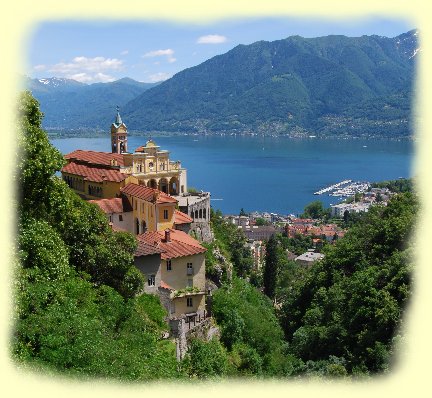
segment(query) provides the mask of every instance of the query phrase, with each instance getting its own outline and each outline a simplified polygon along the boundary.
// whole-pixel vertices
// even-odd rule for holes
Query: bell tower
[[[117,105],[117,113],[115,121],[111,124],[111,139],[112,153],[116,153],[120,154],[123,153],[127,153],[127,127],[122,121],[119,111],[119,107]]]

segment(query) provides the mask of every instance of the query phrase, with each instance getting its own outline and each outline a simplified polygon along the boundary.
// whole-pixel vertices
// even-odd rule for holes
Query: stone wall
[[[176,345],[176,356],[178,361],[184,358],[187,352],[191,339],[198,338],[205,341],[210,341],[213,337],[220,338],[220,333],[218,328],[211,317],[208,317],[194,325],[187,322],[185,318],[174,319],[170,319],[169,323],[172,335],[175,339]]]
[[[193,236],[194,236],[200,241],[209,243],[213,241],[213,234],[211,230],[209,222],[192,222],[191,225],[190,230]]]

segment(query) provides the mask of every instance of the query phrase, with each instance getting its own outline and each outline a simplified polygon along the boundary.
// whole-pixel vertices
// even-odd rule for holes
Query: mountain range
[[[186,69],[157,85],[142,83],[126,78],[114,82],[88,85],[64,79],[28,79],[28,86],[39,101],[45,115],[44,128],[73,129],[82,128],[107,130],[112,120],[116,105],[121,106],[123,118],[131,131],[149,132],[216,133],[255,133],[259,134],[301,136],[309,135],[326,136],[330,135],[404,137],[412,135],[411,111],[414,83],[416,58],[419,51],[417,30],[413,30],[393,38],[373,35],[360,37],[330,36],[311,38],[295,36],[271,42],[261,41],[248,45],[239,45],[224,54],[216,56],[194,67]]]
[[[33,79],[26,77],[26,86],[40,103],[41,110],[44,114],[43,125],[45,129],[70,130],[107,130],[115,115],[117,105],[121,107],[147,90],[158,84],[152,83],[142,83],[129,78],[124,78],[113,82],[89,84],[81,83],[71,79],[55,78]]]

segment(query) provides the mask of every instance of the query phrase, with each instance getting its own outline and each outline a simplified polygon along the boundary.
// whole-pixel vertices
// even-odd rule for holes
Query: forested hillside
[[[261,357],[260,372],[269,375],[288,375],[349,376],[371,375],[391,370],[391,365],[397,358],[394,353],[402,336],[401,326],[411,295],[412,262],[410,245],[418,208],[417,200],[412,191],[396,195],[386,206],[375,206],[352,226],[345,237],[338,239],[334,245],[327,244],[323,249],[326,257],[309,268],[287,259],[285,247],[292,249],[303,243],[297,238],[288,238],[276,235],[268,242],[265,268],[258,275],[243,266],[248,262],[247,256],[237,254],[231,257],[235,274],[244,277],[260,290],[264,292],[277,304],[274,309],[271,301],[250,297],[249,289],[254,289],[244,278],[225,284],[215,296],[215,316],[222,329],[222,341],[229,347],[239,343],[245,344]],[[235,226],[228,224],[218,215],[213,212],[213,223],[230,253],[235,253]],[[271,311],[277,316],[278,324],[272,322]],[[279,332],[281,327],[285,337],[280,341]],[[261,332],[264,339],[260,342],[260,331],[254,331],[256,326]],[[265,344],[265,355],[260,349]],[[263,295],[256,290],[255,295]]]
[[[119,105],[130,131],[142,132],[221,133],[252,133],[270,135],[287,135],[298,137],[310,135],[326,136],[407,137],[413,135],[412,109],[415,69],[419,46],[417,31],[413,30],[393,38],[372,35],[359,37],[329,36],[314,38],[295,36],[270,42],[259,41],[249,45],[239,45],[226,53],[214,57],[196,66],[183,70],[161,84],[146,84],[126,78],[113,82],[87,85],[66,79],[28,79],[26,84],[40,102],[42,111],[47,115],[42,125],[46,128],[64,132],[74,130],[77,135],[105,131],[112,121],[115,106]]]
[[[45,116],[42,122],[44,128],[54,129],[60,132],[68,131],[69,136],[74,129],[77,135],[92,131],[106,131],[115,116],[116,105],[122,107],[128,102],[156,85],[155,83],[142,83],[129,78],[124,78],[113,82],[105,83],[85,84],[69,79],[52,78],[48,79],[32,79],[26,78],[26,86],[40,103],[41,110]]]
[[[350,37],[332,36],[309,38],[294,36],[271,42],[261,41],[248,45],[240,45],[224,54],[216,56],[199,65],[180,72],[151,90],[130,101],[124,109],[124,115],[132,129],[187,132],[285,134],[300,136],[305,134],[328,135],[401,137],[411,135],[411,107],[417,45],[417,31],[411,31],[394,38],[375,36]]]

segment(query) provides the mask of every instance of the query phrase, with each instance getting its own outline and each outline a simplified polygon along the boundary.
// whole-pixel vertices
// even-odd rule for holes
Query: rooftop
[[[86,163],[90,165],[96,165],[111,166],[116,165],[112,162],[114,159],[118,166],[124,166],[123,154],[120,154],[108,152],[100,152],[85,150],[76,150],[66,155],[65,154],[65,159],[81,163]]]
[[[325,257],[324,254],[309,251],[295,258],[295,261],[303,261],[312,262],[323,259]]]
[[[201,201],[205,200],[210,196],[210,192],[203,192],[201,193],[194,194],[178,195],[174,196],[175,198],[178,202],[179,206],[184,207],[189,206],[187,205],[192,205]]]
[[[151,246],[161,251],[161,259],[168,259],[193,255],[206,252],[206,250],[198,241],[182,231],[169,229],[170,241],[166,240],[166,231],[159,231],[147,232],[143,234],[137,235],[138,247],[143,244],[147,246]]]
[[[98,205],[104,213],[108,214],[117,213],[122,213],[133,210],[132,209],[128,201],[122,198],[113,198],[109,199],[91,200],[88,202]]]
[[[174,224],[178,225],[185,224],[189,224],[193,222],[193,219],[186,214],[178,210],[175,210],[174,216],[175,218]]]
[[[64,173],[68,173],[84,177],[85,180],[95,182],[101,182],[105,181],[120,182],[126,179],[130,175],[128,174],[118,172],[120,171],[104,168],[93,167],[82,164],[71,162],[64,166],[61,170]]]
[[[140,185],[132,183],[128,183],[125,187],[120,189],[122,193],[124,193],[137,198],[144,200],[148,202],[157,203],[177,203],[177,200],[173,197],[163,192],[156,189],[151,188],[144,185]]]
[[[134,256],[137,257],[150,255],[157,254],[161,254],[162,250],[155,245],[154,244],[150,244],[145,241],[141,240],[138,240],[137,248],[135,251]]]

